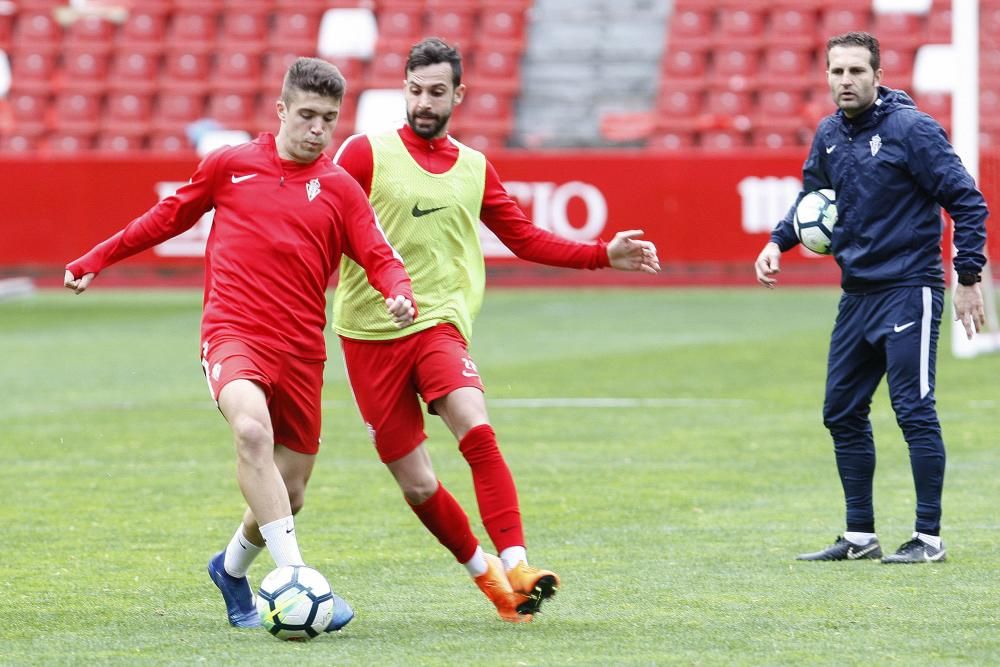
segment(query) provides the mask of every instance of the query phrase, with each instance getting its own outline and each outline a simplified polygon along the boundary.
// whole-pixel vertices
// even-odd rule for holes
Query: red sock
[[[459,443],[459,449],[471,467],[473,482],[482,521],[492,541],[499,552],[510,546],[525,546],[524,535],[515,484],[511,473],[498,447],[495,432],[489,424],[482,424],[471,429]]]
[[[437,490],[432,496],[419,505],[409,505],[428,530],[455,556],[459,563],[465,563],[471,559],[479,545],[478,541],[472,532],[467,515],[453,496],[439,481]]]

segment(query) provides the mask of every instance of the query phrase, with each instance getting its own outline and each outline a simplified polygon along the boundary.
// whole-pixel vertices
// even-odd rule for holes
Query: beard
[[[425,139],[431,139],[437,136],[447,125],[450,119],[450,113],[443,115],[431,115],[416,117],[409,109],[407,112],[407,121],[413,131],[419,136]],[[423,129],[417,125],[417,119],[427,121],[434,121],[430,126]]]

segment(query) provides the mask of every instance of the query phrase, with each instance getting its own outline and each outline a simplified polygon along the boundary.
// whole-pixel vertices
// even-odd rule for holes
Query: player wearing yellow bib
[[[609,243],[582,244],[563,239],[534,226],[504,188],[496,172],[484,155],[455,141],[446,133],[452,111],[465,95],[460,53],[440,40],[431,37],[412,47],[406,66],[404,87],[408,124],[383,134],[351,136],[334,159],[360,183],[368,195],[388,239],[405,261],[421,311],[414,324],[401,331],[383,325],[375,307],[386,308],[357,265],[345,258],[334,300],[334,329],[340,335],[351,387],[380,457],[396,479],[409,506],[433,535],[462,563],[505,621],[530,622],[543,600],[555,594],[560,582],[555,572],[529,567],[516,488],[488,418],[482,380],[468,350],[472,324],[482,304],[486,270],[477,230],[480,219],[520,258],[556,266],[595,269],[609,266],[622,270],[658,273],[660,265],[652,242],[638,240],[641,231],[621,232]],[[439,415],[458,441],[459,449],[470,465],[480,516],[499,557],[485,553],[471,530],[467,514],[437,478],[425,445],[420,397],[430,413]]]

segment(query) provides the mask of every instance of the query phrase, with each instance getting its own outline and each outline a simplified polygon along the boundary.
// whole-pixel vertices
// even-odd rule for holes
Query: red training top
[[[610,266],[605,243],[600,241],[593,244],[585,244],[569,240],[535,226],[505,189],[494,167],[487,159],[486,168],[485,187],[480,215],[482,222],[518,257],[529,261],[561,267],[595,269]],[[428,140],[417,135],[409,125],[405,125],[398,131],[410,154],[420,167],[433,174],[440,174],[449,170],[458,159],[459,149],[450,136]],[[373,170],[373,159],[371,145],[366,135],[355,135],[347,139],[333,159],[357,180],[366,193],[370,195]]]
[[[202,342],[220,335],[244,336],[255,342],[308,359],[325,359],[326,286],[339,264],[342,252],[366,269],[370,283],[385,297],[401,295],[413,300],[409,278],[400,259],[384,237],[370,205],[357,182],[323,155],[308,165],[280,159],[273,134],[264,133],[250,143],[218,149],[206,156],[187,184],[66,267],[77,278],[97,272],[118,261],[152,247],[192,227],[207,210],[216,209],[206,249],[204,308],[201,331]]]

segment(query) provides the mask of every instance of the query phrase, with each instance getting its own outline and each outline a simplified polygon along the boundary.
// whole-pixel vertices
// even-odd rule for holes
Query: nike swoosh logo
[[[253,178],[257,176],[257,173],[250,174],[241,176],[236,176],[234,173],[231,177],[232,184],[237,184]]]
[[[448,207],[445,206],[439,207],[423,210],[425,209],[420,209],[418,204],[415,204],[412,209],[411,214],[412,212],[413,217],[421,217]]]
[[[290,529],[286,529],[286,534],[290,534],[294,532],[294,527]]]
[[[861,558],[875,550],[879,546],[876,544],[872,544],[859,551],[855,551],[853,546],[849,547],[847,554],[847,559],[857,559]]]
[[[826,147],[826,153],[829,154],[833,152],[837,146],[835,145],[831,146]]]
[[[902,325],[894,325],[893,330],[897,333],[901,332],[907,329],[915,324],[915,320],[910,322]]]

